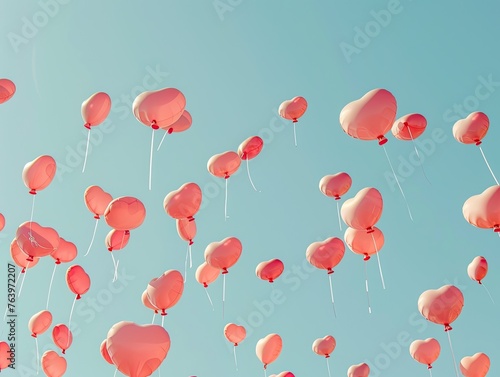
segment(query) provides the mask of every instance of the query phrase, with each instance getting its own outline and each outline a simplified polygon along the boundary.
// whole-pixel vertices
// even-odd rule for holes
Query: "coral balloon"
[[[166,357],[170,348],[171,343],[169,334],[162,326],[154,325],[138,325],[134,323],[122,321],[114,325],[109,331],[107,335],[107,350],[111,359],[120,372],[130,377],[146,377],[151,375],[161,364]]]
[[[364,363],[360,363],[362,364],[353,365],[348,369],[347,376],[350,377],[369,377],[370,371],[368,364]]]
[[[232,323],[230,323],[225,326],[224,330],[224,334],[226,338],[229,342],[231,342],[236,346],[244,340],[246,336],[246,329],[242,326],[237,325]]]
[[[194,216],[198,211],[201,205],[202,199],[202,192],[200,187],[196,183],[190,182],[182,185],[180,188],[169,193],[164,199],[163,205],[165,210],[168,215],[175,219],[183,219],[194,220]]]
[[[32,316],[28,323],[28,327],[31,332],[31,336],[36,338],[38,335],[42,334],[49,329],[52,323],[53,318],[51,312],[47,310],[42,310]]]
[[[64,355],[66,351],[71,346],[73,338],[72,333],[66,325],[60,324],[53,327],[52,336],[54,344],[61,349]]]
[[[367,93],[361,98],[346,105],[341,111],[339,119],[343,130],[351,137],[363,140],[379,140],[379,145],[384,145],[387,141],[385,135],[391,128],[395,120],[397,109],[397,103],[395,97],[388,91],[384,89],[374,89]]]
[[[4,229],[5,225],[5,219],[4,215],[0,213],[0,231],[2,231]]]
[[[193,240],[195,238],[197,231],[196,223],[195,220],[191,221],[186,218],[182,219],[177,219],[176,222],[177,231],[179,235],[179,237],[185,241],[189,242],[189,245],[192,245],[194,243]]]
[[[77,295],[76,300],[80,299],[82,295],[86,293],[90,288],[91,281],[89,276],[81,266],[77,265],[72,265],[74,266],[69,267],[66,273],[66,280],[68,287],[73,293]]]
[[[212,175],[216,177],[228,179],[232,175],[238,170],[241,164],[241,158],[236,152],[228,151],[223,153],[212,156],[209,160],[207,164],[207,169]]]
[[[441,348],[439,343],[436,339],[432,338],[428,338],[424,340],[417,340],[413,341],[410,345],[409,352],[413,359],[420,363],[427,365],[428,369],[432,369],[432,363],[434,363],[437,359],[439,357]]]
[[[339,264],[343,258],[345,253],[345,246],[343,241],[335,237],[330,237],[323,241],[310,244],[306,251],[306,258],[310,264],[317,268],[327,270],[328,275],[334,273],[333,268]]]
[[[256,270],[256,274],[260,279],[269,281],[271,284],[276,279],[283,273],[284,269],[284,265],[282,261],[278,259],[270,259],[272,260],[262,262],[257,265]]]
[[[105,361],[112,365],[114,365],[114,364],[107,350],[107,341],[108,340],[104,339],[100,346],[100,350],[101,354]]]
[[[145,290],[142,295],[141,298],[143,305],[148,308],[154,311],[156,315],[158,312],[158,308],[153,305],[150,300],[147,293],[147,290]]]
[[[232,267],[237,262],[241,255],[242,251],[242,245],[239,239],[235,237],[227,237],[221,241],[210,243],[205,250],[204,256],[207,263],[213,267],[222,270],[222,274],[228,273],[228,268]]]
[[[264,365],[264,369],[266,369],[268,364],[270,364],[276,360],[279,356],[281,352],[282,348],[282,338],[277,334],[270,334],[265,337],[259,340],[256,345],[256,354],[259,359]]]
[[[64,238],[60,237],[59,242],[58,248],[50,254],[52,258],[54,258],[56,264],[72,262],[76,258],[78,253],[76,245],[73,243],[65,240]]]
[[[146,210],[143,204],[139,199],[132,197],[119,197],[119,198],[112,200],[105,211],[104,215],[106,223],[111,227],[117,230],[131,230],[140,226],[144,221],[146,214]]]
[[[186,103],[186,99],[182,92],[174,88],[165,88],[154,91],[147,91],[140,94],[136,97],[133,103],[133,112],[137,120],[145,125],[154,129],[165,128],[175,123],[182,115],[185,109]]]
[[[210,284],[216,280],[220,274],[220,269],[212,266],[206,262],[203,262],[197,269],[195,275],[196,280],[206,288],[207,288],[209,284]]]
[[[176,270],[167,270],[163,275],[156,279],[154,279],[147,285],[147,295],[152,305],[162,310],[162,315],[167,315],[166,310],[174,306],[181,298],[184,288],[184,280],[182,274]]]
[[[90,130],[91,127],[96,126],[100,124],[106,119],[110,112],[111,108],[111,99],[109,95],[103,92],[99,92],[94,94],[82,103],[81,109],[82,117],[85,122],[84,126]]]
[[[479,228],[488,229],[492,229],[496,232],[500,232],[500,186],[496,185],[488,188],[478,195],[473,196],[466,200],[462,209],[465,219],[472,225]]]
[[[303,116],[307,109],[308,104],[305,98],[298,96],[288,100],[282,102],[278,110],[280,116],[285,119],[292,120],[295,124],[299,118]]]
[[[2,341],[1,343],[0,341],[0,371],[7,368],[10,364],[11,366],[11,361],[8,359],[11,358],[10,351],[10,347],[8,343]]]
[[[277,375],[273,375],[275,374],[268,376],[271,377],[294,377],[296,376],[292,373],[288,371],[285,371],[280,373]]]
[[[130,237],[130,232],[127,230],[120,230],[112,229],[107,235],[105,239],[105,243],[108,251],[120,250],[124,248],[128,244]]]
[[[383,201],[381,193],[377,189],[368,187],[361,190],[356,194],[354,198],[349,199],[344,202],[341,208],[341,217],[347,225],[355,229],[366,230],[368,233],[373,232],[373,227],[381,217],[383,208]]]
[[[22,268],[21,273],[25,273],[26,269],[32,268],[39,262],[40,258],[33,258],[33,262],[28,260],[27,261],[28,255],[23,252],[18,245],[17,240],[14,238],[10,246],[10,252],[12,259],[16,265]]]
[[[382,232],[378,227],[373,227],[373,232],[367,233],[363,230],[358,230],[350,227],[345,230],[344,239],[346,243],[351,250],[353,252],[364,256],[364,260],[366,261],[370,259],[370,255],[374,255],[382,249],[385,240]]]
[[[60,356],[55,352],[50,350],[44,353],[41,358],[41,365],[43,370],[47,377],[61,377],[65,374],[67,367],[67,363],[64,357]]]
[[[191,127],[192,123],[192,118],[190,113],[186,110],[184,110],[180,118],[172,124],[168,126],[164,127],[160,127],[163,129],[169,134],[173,133],[177,133],[185,131]]]
[[[312,346],[312,350],[317,354],[326,358],[329,358],[331,353],[333,352],[336,346],[336,341],[334,337],[329,335],[322,338],[317,339],[313,342]]]
[[[25,222],[19,226],[16,232],[16,238],[18,246],[23,252],[29,256],[27,260],[32,262],[34,257],[38,257],[38,258],[50,255],[58,248],[60,240],[58,233],[53,228],[47,227],[43,227],[35,222]]]
[[[258,136],[251,136],[245,140],[240,144],[238,148],[237,153],[242,160],[250,160],[254,158],[259,155],[263,148],[264,143],[262,138]]]
[[[452,285],[446,285],[436,290],[427,290],[421,294],[418,300],[418,308],[423,317],[434,323],[444,325],[446,332],[452,329],[450,325],[461,313],[464,303],[464,297],[461,291],[456,287]]]
[[[476,281],[480,284],[483,284],[480,282],[484,279],[487,274],[488,270],[488,265],[487,261],[484,257],[480,256],[476,256],[473,260],[468,266],[467,271],[468,274],[471,279]]]
[[[24,166],[22,174],[23,181],[26,187],[30,189],[29,193],[33,195],[49,186],[55,176],[56,170],[56,161],[51,156],[43,155],[38,157]]]
[[[11,99],[15,93],[16,91],[16,86],[11,80],[3,78],[1,79],[0,80],[0,104],[4,103]]]
[[[460,365],[460,369],[462,373],[465,377],[485,377],[489,371],[490,365],[490,359],[486,354],[482,353],[477,353],[472,356],[465,357],[461,359]]]
[[[402,117],[395,121],[391,129],[393,135],[396,139],[407,141],[416,139],[423,134],[426,128],[427,124],[427,120],[422,114],[409,114]]]
[[[341,199],[341,196],[345,195],[351,187],[352,183],[352,179],[348,174],[344,172],[340,172],[333,175],[329,175],[325,176],[320,180],[319,184],[319,188],[322,193],[326,196],[335,198],[335,200]]]
[[[475,144],[478,146],[482,143],[481,141],[486,135],[488,131],[490,122],[488,116],[481,112],[473,112],[465,118],[458,121],[454,124],[452,131],[453,131],[453,135],[458,142],[465,144]]]
[[[94,219],[100,219],[100,216],[104,215],[107,208],[113,199],[111,195],[98,186],[89,186],[84,193],[84,200],[87,207],[90,212],[94,214]]]

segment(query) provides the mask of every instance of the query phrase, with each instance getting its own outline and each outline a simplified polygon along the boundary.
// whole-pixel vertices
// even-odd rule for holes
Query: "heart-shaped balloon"
[[[478,256],[473,259],[473,260],[468,266],[467,270],[468,274],[471,279],[476,281],[480,284],[482,284],[481,281],[486,277],[488,270],[488,264],[487,260],[483,257],[482,256]]]
[[[2,231],[4,229],[5,225],[5,217],[4,215],[0,213],[0,231]]]
[[[73,293],[77,295],[75,300],[79,300],[83,294],[87,293],[90,288],[91,282],[90,277],[83,268],[79,265],[73,265],[68,268],[66,275],[66,280],[68,287]]]
[[[41,358],[41,365],[43,370],[47,377],[61,377],[65,374],[67,367],[67,363],[64,357],[60,356],[54,351],[49,350],[44,353]]]
[[[52,181],[56,172],[56,161],[51,156],[43,155],[26,164],[23,169],[22,176],[23,181],[26,187],[30,189],[30,194],[35,195],[39,191],[45,189]]]
[[[140,325],[130,322],[123,321],[114,325],[109,331],[107,335],[107,351],[113,363],[118,369],[122,373],[130,377],[145,377],[149,376],[156,371],[166,357],[170,348],[171,341],[168,333],[162,326],[154,325]]]
[[[341,216],[344,221],[349,227],[360,230],[366,230],[368,233],[373,232],[373,227],[379,220],[382,214],[383,206],[383,201],[381,193],[377,189],[368,187],[361,190],[352,198],[345,201],[341,208]]]
[[[6,369],[11,364],[11,360],[8,360],[11,358],[10,351],[10,347],[8,343],[2,341],[1,343],[0,341],[0,371]]]
[[[481,112],[473,112],[467,116],[467,117],[456,122],[453,127],[453,135],[456,140],[464,144],[474,144],[479,145],[483,142],[481,140],[485,137],[488,131],[489,127],[489,119],[487,115]]]
[[[347,376],[350,377],[369,377],[370,372],[370,368],[369,367],[366,363],[360,363],[362,364],[353,365],[348,369]]]
[[[179,133],[185,131],[191,127],[192,123],[192,117],[190,113],[186,110],[184,110],[180,118],[172,124],[166,127],[162,127],[168,134],[175,133]]]
[[[223,153],[212,156],[207,163],[207,169],[213,176],[221,178],[227,179],[236,172],[239,168],[241,164],[241,158],[236,152],[228,151]]]
[[[67,326],[63,324],[55,325],[52,332],[53,343],[61,349],[64,355],[66,351],[71,346],[73,338],[72,333]]]
[[[78,253],[76,245],[70,241],[66,241],[64,238],[60,237],[59,244],[56,250],[50,254],[53,259],[55,259],[55,263],[58,264],[63,263],[67,263],[72,261],[76,258]]]
[[[186,218],[191,221],[194,220],[194,216],[198,211],[202,202],[202,192],[200,187],[196,183],[190,182],[182,185],[179,189],[172,191],[165,196],[163,204],[166,213],[174,219],[182,219]]]
[[[177,219],[176,222],[176,226],[179,237],[184,240],[188,242],[188,245],[192,245],[194,243],[194,239],[196,235],[197,231],[196,221],[195,220],[191,221],[186,218],[182,219]]]
[[[163,128],[168,128],[181,117],[185,109],[186,103],[186,99],[182,92],[174,88],[165,88],[154,91],[147,91],[142,93],[137,96],[133,103],[133,112],[137,120],[145,125],[154,129]]]
[[[11,99],[15,93],[16,91],[16,87],[14,83],[10,80],[5,78],[1,78],[3,79],[0,79],[0,104],[4,103]]]
[[[407,141],[416,139],[423,134],[427,126],[427,120],[423,115],[419,114],[413,113],[404,116],[395,121],[391,129],[393,135],[398,139]]]
[[[450,324],[457,319],[461,312],[464,304],[464,297],[461,291],[456,287],[452,285],[446,285],[436,290],[427,290],[421,294],[418,300],[418,308],[423,317],[434,323],[444,325],[446,331],[451,330]]]
[[[176,270],[168,270],[162,274],[159,278],[151,280],[147,287],[147,294],[152,305],[162,310],[162,315],[167,315],[166,310],[174,306],[181,298],[184,288],[184,279],[181,273]]]
[[[141,300],[144,306],[154,311],[156,315],[158,312],[158,308],[153,305],[150,300],[147,294],[147,288],[143,293],[141,297]]]
[[[410,345],[409,351],[411,356],[418,362],[427,365],[428,369],[432,369],[432,363],[434,363],[437,359],[439,357],[441,348],[439,343],[436,339],[432,338],[428,338],[424,340],[417,340],[413,341]]]
[[[116,250],[120,250],[124,248],[128,244],[130,237],[130,232],[127,230],[120,230],[112,229],[107,235],[105,239],[105,244],[109,252]]]
[[[206,288],[208,287],[208,285],[215,281],[220,274],[220,269],[212,266],[207,263],[208,262],[203,262],[197,269],[195,275],[196,280]]]
[[[307,109],[308,105],[306,99],[300,96],[298,96],[288,100],[282,102],[278,110],[280,116],[285,119],[292,120],[295,124],[301,116],[304,114]]]
[[[48,227],[44,227],[35,222],[25,222],[19,226],[16,232],[16,240],[19,247],[25,254],[29,256],[26,260],[33,261],[33,257],[38,257],[38,258],[50,255],[52,253],[58,248],[60,240],[59,234],[52,228]]]
[[[314,341],[312,345],[312,350],[317,354],[326,358],[329,358],[331,353],[333,352],[336,346],[336,341],[334,337],[330,335],[329,335],[322,338],[319,338]]]
[[[84,194],[84,200],[86,205],[90,212],[94,214],[94,219],[100,219],[100,216],[104,215],[106,210],[113,198],[110,194],[106,192],[100,187],[95,185],[87,188]]]
[[[35,257],[32,261],[26,260],[30,257],[22,251],[19,246],[17,242],[16,238],[14,238],[10,246],[10,254],[12,259],[16,265],[22,268],[21,273],[25,273],[26,269],[32,268],[39,262],[40,258]]]
[[[31,317],[28,324],[28,327],[31,332],[32,337],[36,337],[44,332],[49,329],[52,323],[53,318],[51,312],[47,310],[42,310]]]
[[[340,200],[342,195],[346,194],[351,187],[352,183],[352,179],[346,172],[340,172],[333,175],[327,175],[322,178],[319,183],[319,188],[322,193],[327,196],[335,198],[335,200]]]
[[[277,334],[270,334],[265,337],[259,340],[256,345],[256,354],[259,359],[264,365],[264,369],[266,369],[267,365],[275,361],[279,356],[281,352],[282,348],[282,338]]]
[[[365,94],[363,97],[346,105],[341,111],[339,119],[343,130],[351,137],[363,140],[379,140],[380,145],[386,144],[387,140],[384,135],[390,130],[395,120],[397,109],[397,103],[395,97],[388,91],[384,89],[374,89]]]
[[[106,119],[110,112],[111,108],[111,99],[109,95],[103,92],[98,92],[89,97],[87,100],[82,103],[81,109],[82,117],[85,122],[85,127],[89,129],[102,123]]]
[[[252,136],[243,141],[239,146],[237,152],[241,160],[249,160],[254,158],[259,155],[263,148],[264,143],[262,138],[258,136]]]
[[[256,274],[260,279],[269,281],[271,284],[276,279],[283,273],[284,269],[284,265],[282,261],[278,259],[273,259],[259,263],[256,269]]]
[[[306,258],[310,264],[317,268],[327,270],[328,274],[334,273],[333,268],[339,264],[343,258],[345,253],[345,247],[344,243],[341,239],[334,237],[330,237],[323,241],[310,244],[306,251]]]
[[[112,365],[114,365],[112,360],[107,350],[107,341],[105,338],[100,345],[100,350],[101,354],[105,361]]]
[[[239,239],[235,237],[228,237],[220,241],[211,243],[206,247],[204,255],[206,262],[213,267],[222,270],[222,274],[228,273],[228,268],[232,267],[237,262],[241,255],[242,251],[242,245]]]
[[[480,194],[471,197],[465,201],[462,211],[465,218],[470,224],[479,228],[488,229],[494,229],[495,232],[500,232],[500,186],[496,185],[488,188]]]
[[[234,345],[234,346],[238,346],[238,344],[244,340],[246,336],[246,329],[242,326],[237,325],[233,323],[230,323],[225,326],[224,330],[224,334],[227,340],[235,344]]]
[[[345,230],[344,239],[346,243],[353,253],[363,255],[365,261],[370,260],[370,255],[374,255],[382,249],[385,240],[382,232],[378,227],[373,227],[373,232],[368,233],[364,230],[360,230],[349,227]]]
[[[117,230],[131,230],[140,226],[144,221],[146,214],[146,210],[143,203],[139,199],[132,197],[119,197],[119,198],[112,200],[105,211],[104,215],[106,223],[111,227]]]
[[[460,363],[460,369],[462,373],[465,377],[485,377],[489,371],[490,365],[490,360],[488,356],[484,353],[477,353],[472,356],[463,357]]]
[[[292,373],[288,371],[283,371],[285,372],[282,372],[276,375],[275,374],[268,376],[271,377],[294,377],[296,376]]]

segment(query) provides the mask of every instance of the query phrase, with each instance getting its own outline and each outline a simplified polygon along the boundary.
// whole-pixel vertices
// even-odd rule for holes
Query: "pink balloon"
[[[89,186],[86,190],[84,194],[84,200],[87,207],[90,212],[94,214],[94,219],[100,219],[100,216],[104,215],[106,209],[109,205],[113,199],[111,195],[98,186]]]
[[[363,255],[365,261],[370,260],[370,255],[374,255],[381,250],[384,244],[385,239],[383,234],[378,227],[373,227],[373,232],[369,233],[363,230],[358,230],[350,227],[345,230],[344,239],[346,243],[353,253]]]
[[[65,374],[67,367],[67,363],[64,357],[60,356],[54,351],[49,350],[44,353],[41,358],[41,365],[43,370],[47,377],[61,377]]]
[[[1,79],[0,80],[0,104],[4,103],[11,99],[15,93],[16,91],[16,86],[11,80],[3,78]]]
[[[348,369],[347,376],[350,377],[369,377],[370,371],[368,364],[364,363],[360,363],[362,364],[353,365]]]
[[[5,225],[5,219],[4,215],[0,213],[0,231],[2,231],[4,229]]]
[[[244,340],[246,336],[246,329],[242,326],[237,325],[232,323],[230,323],[225,326],[224,330],[224,334],[227,340],[232,343],[236,346]]]
[[[326,358],[329,358],[331,353],[333,352],[336,346],[336,341],[334,337],[329,335],[322,338],[317,339],[313,342],[312,346],[312,350],[317,354]]]
[[[29,193],[33,195],[49,186],[55,176],[56,170],[56,161],[51,156],[43,155],[28,163],[24,166],[22,174],[23,181],[26,187],[30,189]]]
[[[23,252],[19,247],[16,239],[14,238],[10,246],[10,253],[13,260],[16,265],[22,268],[21,273],[25,273],[26,269],[32,268],[38,263],[40,258],[33,258],[33,262],[28,260],[27,261],[28,255]]]
[[[206,288],[207,288],[209,284],[210,284],[216,280],[220,274],[220,269],[215,267],[213,267],[206,262],[203,262],[197,269],[195,274],[196,280]]]
[[[488,356],[484,353],[477,353],[472,356],[463,357],[460,363],[460,369],[462,373],[465,377],[485,377],[489,371],[490,365],[490,360]]]
[[[384,89],[374,89],[365,94],[363,97],[348,104],[341,110],[339,119],[343,130],[351,137],[363,140],[379,140],[379,145],[383,145],[388,141],[384,135],[391,129],[394,122],[397,110],[397,103],[395,97],[388,91]]]
[[[52,323],[53,318],[51,312],[47,310],[42,310],[32,316],[28,323],[28,327],[31,332],[31,336],[36,338],[37,336],[42,334],[49,329]]]
[[[107,350],[107,341],[108,340],[104,339],[100,346],[100,350],[101,354],[105,361],[112,365],[114,365],[114,364]]]
[[[16,232],[16,238],[18,246],[23,252],[29,256],[26,260],[33,261],[33,257],[41,257],[48,256],[58,248],[60,240],[58,233],[53,229],[49,227],[43,227],[35,222],[25,222],[19,226]]]
[[[482,142],[481,140],[485,137],[488,131],[490,122],[488,116],[481,112],[473,112],[467,116],[467,117],[456,122],[453,127],[453,135],[456,140],[464,144],[476,144],[478,147]]]
[[[465,219],[472,225],[479,228],[488,229],[492,229],[496,232],[500,232],[500,186],[496,185],[488,188],[478,195],[473,196],[466,200],[462,209]]]
[[[72,333],[65,324],[55,325],[52,332],[52,336],[54,344],[61,349],[63,354],[65,354],[65,351],[71,346],[73,338]]]
[[[111,227],[117,230],[131,230],[140,226],[144,221],[146,214],[146,210],[143,204],[139,199],[132,197],[119,197],[119,198],[112,200],[105,211],[104,215],[106,223]]]
[[[182,92],[174,88],[166,88],[154,91],[147,91],[142,93],[137,96],[133,103],[133,113],[138,120],[145,125],[154,129],[165,128],[175,123],[183,114],[186,104],[186,99]]]
[[[56,264],[72,262],[76,258],[78,253],[76,245],[73,243],[65,240],[64,238],[60,237],[59,242],[57,249],[53,251],[50,255],[54,259]]]
[[[185,241],[189,242],[189,245],[192,245],[194,243],[193,240],[195,238],[197,231],[196,223],[193,218],[193,221],[191,221],[186,218],[182,219],[177,219],[176,222],[177,231],[179,235],[179,237]]]
[[[158,308],[153,305],[150,300],[147,293],[147,288],[143,293],[141,297],[141,298],[143,305],[152,310],[154,310],[155,314],[159,313],[158,312]]]
[[[288,371],[284,371],[276,375],[272,375],[268,377],[294,377],[296,376],[292,373]]]
[[[207,164],[207,169],[212,175],[216,177],[228,179],[232,175],[238,170],[241,164],[241,160],[239,155],[233,151],[230,151],[212,156],[209,160]]]
[[[166,357],[170,348],[171,341],[168,333],[162,326],[154,325],[138,325],[134,323],[122,321],[114,325],[109,331],[107,335],[107,350],[111,359],[120,372],[130,377],[145,377],[149,376],[156,371]]]
[[[209,244],[205,250],[204,256],[207,263],[213,267],[222,270],[222,274],[228,273],[228,268],[232,267],[237,262],[241,255],[242,251],[242,245],[239,239],[235,237],[229,237],[217,242],[213,242]]]
[[[281,352],[282,348],[282,338],[277,334],[270,334],[265,337],[261,339],[257,342],[256,349],[256,354],[259,359],[264,365],[264,369],[266,369],[268,364],[270,364],[276,360],[279,356]]]
[[[381,217],[383,208],[383,200],[381,194],[377,189],[368,187],[361,190],[356,194],[354,198],[349,199],[344,202],[341,208],[341,217],[347,225],[355,229],[366,230],[368,233],[373,232],[373,227]]]
[[[172,124],[166,127],[162,127],[168,134],[175,133],[173,132],[177,133],[185,131],[191,127],[192,123],[192,118],[190,113],[186,110],[184,110],[180,118]]]
[[[263,148],[264,143],[262,138],[258,136],[252,136],[243,141],[239,146],[237,152],[241,160],[250,160],[254,158],[259,155]]]
[[[421,294],[418,300],[418,308],[423,317],[434,323],[444,325],[446,332],[452,329],[450,325],[461,313],[464,303],[464,297],[461,291],[456,287],[452,285],[446,285],[436,290],[427,290]]]
[[[94,94],[82,103],[81,111],[83,120],[85,121],[85,127],[90,130],[91,127],[96,126],[102,123],[106,119],[110,112],[111,108],[111,99],[109,95],[103,92],[99,92]]]
[[[333,268],[339,264],[343,258],[345,253],[345,246],[343,241],[335,237],[330,237],[323,241],[310,244],[306,251],[306,258],[310,264],[317,268],[327,270],[328,275],[334,273]]]
[[[278,259],[273,259],[259,263],[256,269],[256,274],[260,279],[269,281],[271,284],[276,279],[283,273],[284,269],[284,265],[282,261]]]
[[[295,124],[301,116],[302,117],[306,110],[307,110],[308,104],[305,98],[298,96],[288,100],[282,102],[280,106],[278,111],[280,116],[285,119],[292,120]]]
[[[68,287],[73,293],[77,295],[76,300],[80,299],[83,294],[87,293],[90,288],[91,283],[89,275],[85,271],[81,266],[77,265],[72,265],[74,266],[69,267],[66,273],[66,280]]]
[[[432,338],[428,338],[424,340],[417,340],[413,341],[410,345],[409,352],[413,359],[420,363],[427,365],[428,369],[432,369],[432,363],[434,363],[437,359],[439,357],[441,348],[439,343],[436,339]]]
[[[184,184],[178,189],[173,191],[166,195],[163,203],[166,213],[174,219],[183,219],[185,218],[191,221],[194,220],[194,215],[198,212],[202,202],[202,192],[200,187],[196,183],[190,182]]]
[[[111,252],[115,250],[120,250],[124,248],[128,244],[130,237],[130,232],[127,230],[120,230],[112,229],[107,235],[105,239],[105,243],[108,250]]]
[[[341,196],[345,195],[351,187],[352,183],[352,179],[348,174],[344,172],[340,172],[333,175],[329,175],[325,176],[320,180],[319,184],[319,188],[322,193],[327,196],[335,198],[335,200],[341,199]]]
[[[10,351],[10,347],[8,343],[2,341],[1,343],[0,341],[0,371],[7,368],[11,363],[12,362],[8,359],[11,358]]]
[[[468,275],[471,279],[476,281],[480,284],[482,284],[482,280],[486,277],[488,270],[488,265],[487,261],[484,257],[480,256],[476,256],[473,260],[468,266],[467,271]]]
[[[413,113],[404,116],[395,121],[391,129],[393,135],[396,139],[407,141],[416,139],[423,134],[426,128],[427,124],[426,118],[422,115]]]
[[[156,279],[154,279],[148,284],[147,289],[148,297],[152,305],[162,310],[162,315],[167,315],[166,310],[174,306],[181,298],[184,288],[184,280],[182,274],[176,270],[167,270],[163,275]]]

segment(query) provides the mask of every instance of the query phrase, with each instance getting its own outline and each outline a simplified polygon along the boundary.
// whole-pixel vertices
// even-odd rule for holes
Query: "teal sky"
[[[474,228],[462,216],[463,201],[495,184],[476,146],[459,144],[450,132],[455,121],[477,110],[489,115],[491,126],[482,146],[494,172],[500,175],[499,128],[500,73],[498,45],[500,4],[496,1],[369,1],[359,2],[231,0],[209,1],[45,1],[33,2],[0,2],[0,76],[13,80],[18,88],[14,98],[0,106],[1,173],[0,212],[6,216],[6,227],[0,234],[2,262],[0,276],[5,291],[9,248],[18,226],[30,218],[32,199],[20,176],[26,163],[45,153],[55,158],[59,171],[49,187],[37,194],[33,221],[55,228],[62,237],[76,244],[80,253],[74,262],[57,268],[49,306],[56,324],[67,323],[74,295],[67,288],[64,273],[71,264],[80,264],[91,275],[92,288],[76,305],[73,321],[74,341],[67,353],[67,376],[113,376],[114,368],[103,360],[98,349],[112,325],[122,320],[151,324],[152,312],[141,304],[141,295],[150,280],[173,268],[183,272],[187,244],[178,237],[174,221],[163,211],[163,197],[186,182],[196,182],[203,189],[204,203],[196,218],[198,231],[193,248],[193,261],[181,301],[169,311],[164,324],[171,337],[171,348],[161,368],[161,376],[263,376],[255,351],[256,342],[271,332],[281,334],[284,345],[280,357],[268,367],[268,374],[289,370],[297,376],[328,376],[324,360],[310,349],[315,338],[333,335],[338,344],[330,360],[332,376],[345,376],[350,365],[366,362],[373,368],[370,377],[428,376],[426,368],[409,357],[408,340],[436,337],[443,349],[433,368],[433,376],[454,376],[453,360],[444,328],[424,320],[416,306],[421,292],[455,283],[465,295],[465,306],[451,333],[456,360],[484,351],[491,359],[490,377],[500,375],[498,308],[500,301],[500,239],[491,231]],[[376,187],[384,197],[384,211],[377,225],[384,233],[386,241],[380,255],[386,286],[383,290],[375,257],[367,263],[373,314],[368,314],[362,257],[347,250],[333,277],[337,316],[333,316],[326,273],[313,268],[304,260],[308,244],[331,237],[344,237],[345,223],[339,231],[335,201],[322,195],[317,186],[322,176],[343,171],[349,173],[354,183],[342,202],[365,187]],[[352,139],[343,132],[338,121],[341,108],[376,87],[391,90],[398,102],[398,116],[419,112],[427,118],[428,128],[418,141],[428,183],[419,167],[410,161],[413,145],[388,135],[387,149],[415,218],[411,222],[382,148],[376,143]],[[132,231],[129,245],[117,253],[121,280],[112,284],[113,264],[103,241],[110,228],[101,220],[90,255],[85,257],[95,223],[83,200],[83,193],[89,185],[98,185],[114,196],[135,196],[145,204],[148,213],[142,226]],[[147,190],[151,131],[134,118],[130,103],[142,90],[175,87],[184,92],[194,124],[187,132],[167,136],[161,150],[154,153],[152,191]],[[5,375],[34,377],[34,341],[26,327],[32,314],[44,309],[54,260],[46,258],[28,272],[21,296],[17,301],[16,370]],[[227,276],[225,315],[222,319],[222,278],[209,286],[215,312],[193,276],[208,243],[235,235],[243,243],[243,255]],[[228,220],[224,222],[224,180],[211,177],[205,165],[212,155],[234,149],[252,134],[261,136],[265,143],[262,153],[249,164],[258,193],[251,188],[244,165],[229,181]],[[87,133],[80,112],[82,102],[99,90],[110,94],[114,105],[106,123],[93,129],[94,138],[85,173],[81,173]],[[310,106],[297,125],[298,148],[294,146],[293,126],[276,115],[280,103],[295,96],[304,96]],[[479,254],[488,259],[490,270],[485,282],[497,304],[493,305],[484,289],[467,276],[467,265]],[[284,261],[286,272],[272,286],[254,276],[257,264],[272,257]],[[239,371],[235,370],[231,347],[222,334],[227,322],[246,325],[248,334],[237,350]],[[54,348],[50,330],[38,338],[41,351]],[[159,130],[154,137],[156,146],[164,134]],[[363,40],[358,31],[369,33]]]

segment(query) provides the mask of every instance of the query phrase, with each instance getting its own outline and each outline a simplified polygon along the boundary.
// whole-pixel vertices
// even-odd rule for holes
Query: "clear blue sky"
[[[152,313],[141,304],[141,295],[150,280],[170,269],[184,270],[186,244],[177,235],[175,224],[162,207],[164,195],[190,180],[199,184],[204,194],[203,208],[196,216],[198,231],[193,248],[194,266],[188,272],[184,295],[164,320],[172,341],[171,349],[161,368],[162,376],[262,376],[262,366],[255,354],[255,343],[269,333],[280,333],[284,343],[280,358],[268,367],[269,374],[289,370],[297,376],[327,376],[325,361],[310,350],[313,340],[330,334],[338,341],[330,362],[333,376],[345,376],[350,365],[367,361],[372,367],[371,377],[425,376],[429,373],[409,356],[407,339],[437,338],[443,350],[433,369],[434,376],[455,375],[447,338],[442,327],[425,321],[416,310],[420,293],[452,282],[464,292],[465,306],[451,333],[456,359],[482,351],[491,357],[490,377],[500,375],[498,307],[500,300],[500,240],[493,232],[475,228],[464,220],[461,207],[466,199],[495,184],[476,146],[455,142],[451,130],[455,121],[474,111],[485,111],[492,124],[482,146],[495,173],[500,174],[498,101],[500,96],[498,1],[384,1],[356,2],[298,1],[276,2],[243,0],[197,1],[43,1],[33,3],[0,1],[0,75],[17,83],[17,94],[0,108],[1,174],[0,210],[8,222],[1,234],[2,259],[0,277],[5,283],[10,244],[20,223],[29,220],[32,200],[20,177],[24,164],[45,153],[56,158],[60,172],[49,187],[37,195],[34,221],[56,228],[60,235],[78,246],[77,262],[89,272],[93,287],[78,303],[73,317],[75,339],[66,356],[69,376],[112,376],[115,369],[101,358],[98,347],[113,324],[126,319],[141,324],[151,323]],[[354,184],[344,200],[366,186],[381,190],[385,209],[378,225],[387,240],[380,254],[386,285],[382,288],[375,257],[367,263],[373,314],[367,312],[362,258],[348,251],[333,276],[337,317],[333,316],[326,273],[312,268],[304,260],[309,243],[332,236],[344,238],[338,226],[335,201],[323,196],[317,187],[321,177],[343,171],[350,173]],[[416,112],[428,118],[428,128],[420,140],[428,183],[419,167],[411,162],[413,144],[388,137],[387,150],[398,173],[415,220],[410,220],[400,193],[392,178],[383,150],[376,143],[352,139],[343,132],[338,121],[341,108],[376,87],[390,90],[398,100],[398,116]],[[115,254],[120,261],[121,283],[112,285],[112,262],[103,240],[110,228],[101,220],[92,251],[84,258],[95,224],[82,199],[85,188],[97,184],[114,196],[135,196],[144,202],[148,213],[143,225],[132,232],[128,246]],[[131,102],[142,90],[176,87],[185,94],[194,125],[185,133],[170,135],[154,155],[152,192],[148,190],[150,131],[132,115]],[[28,273],[17,307],[17,371],[6,375],[33,376],[34,342],[27,329],[28,318],[44,308],[54,261],[46,258]],[[243,255],[227,276],[227,309],[222,320],[222,278],[208,287],[215,305],[214,312],[194,274],[207,244],[236,235],[243,243]],[[228,221],[224,221],[224,181],[212,178],[205,165],[212,155],[237,148],[240,142],[253,135],[264,137],[264,151],[251,162],[252,177],[261,194],[252,190],[244,166],[229,182]],[[109,93],[114,104],[106,125],[97,127],[85,174],[81,172],[86,135],[80,112],[81,103],[98,90]],[[68,264],[57,268],[50,306],[55,324],[67,323],[73,298],[63,278]],[[297,125],[298,148],[294,146],[292,125],[276,116],[281,101],[300,95],[308,100],[309,108]],[[485,256],[491,267],[485,281],[498,305],[493,305],[484,289],[467,277],[466,267],[477,254]],[[231,347],[222,334],[226,322],[247,323],[248,338],[238,347],[239,372],[235,371]],[[254,275],[258,262],[280,257],[287,272],[271,286]],[[39,338],[41,350],[55,349],[49,331]]]

